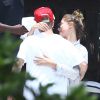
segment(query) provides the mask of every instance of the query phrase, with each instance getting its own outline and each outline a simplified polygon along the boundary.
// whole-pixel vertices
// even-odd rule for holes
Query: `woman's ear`
[[[74,24],[73,22],[69,22],[68,25],[69,23],[69,28],[72,29]]]
[[[74,23],[73,22],[69,22],[69,26],[72,27],[73,27]]]

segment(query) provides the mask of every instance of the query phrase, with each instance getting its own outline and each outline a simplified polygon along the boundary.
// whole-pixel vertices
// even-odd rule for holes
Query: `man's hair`
[[[45,17],[40,21],[46,23],[51,29],[53,25],[53,22],[50,21],[48,17]]]

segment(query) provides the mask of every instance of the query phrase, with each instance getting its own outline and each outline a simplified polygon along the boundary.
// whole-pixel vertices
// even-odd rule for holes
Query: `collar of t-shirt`
[[[72,43],[75,45],[76,45],[80,44],[80,40],[78,40]]]

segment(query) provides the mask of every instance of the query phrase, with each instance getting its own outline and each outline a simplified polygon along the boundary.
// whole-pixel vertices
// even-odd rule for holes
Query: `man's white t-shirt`
[[[34,62],[35,57],[43,57],[43,55],[45,55],[50,58],[53,59],[54,62],[58,64],[59,63],[66,65],[65,68],[70,67],[70,69],[73,69],[73,65],[74,66],[78,65],[85,60],[83,58],[78,51],[74,46],[73,44],[63,38],[59,35],[55,34],[49,35],[50,36],[43,34],[45,33],[41,33],[38,36],[34,35],[28,37],[21,43],[19,51],[17,56],[18,58],[22,58],[25,61],[26,65],[26,72],[28,72],[32,77],[36,77],[37,78],[36,82],[35,80],[31,81],[27,81],[26,84],[28,86],[37,92],[38,92],[39,83],[40,83],[44,86],[50,83],[54,83],[54,85],[52,87],[48,88],[48,93],[51,94],[57,93],[58,94],[63,95],[67,95],[67,86],[69,85],[68,78],[60,74],[58,74],[57,70],[55,70],[51,68],[50,67],[45,65],[46,66],[40,65],[36,65]],[[31,100],[31,96],[25,94],[28,94],[28,91],[26,90],[25,89],[24,94],[26,97],[27,99],[29,96],[30,100]],[[78,72],[77,72],[78,74],[80,73]]]

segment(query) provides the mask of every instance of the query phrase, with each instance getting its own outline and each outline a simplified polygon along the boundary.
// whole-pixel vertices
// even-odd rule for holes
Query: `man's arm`
[[[16,62],[15,63],[12,68],[12,72],[17,72],[17,73],[21,71],[22,67],[24,64],[24,60],[20,58],[17,58]]]
[[[17,35],[21,35],[29,31],[24,27],[24,26],[20,24],[11,26],[12,25],[8,25],[6,24],[0,23],[0,32],[7,32],[5,31],[10,32]]]

